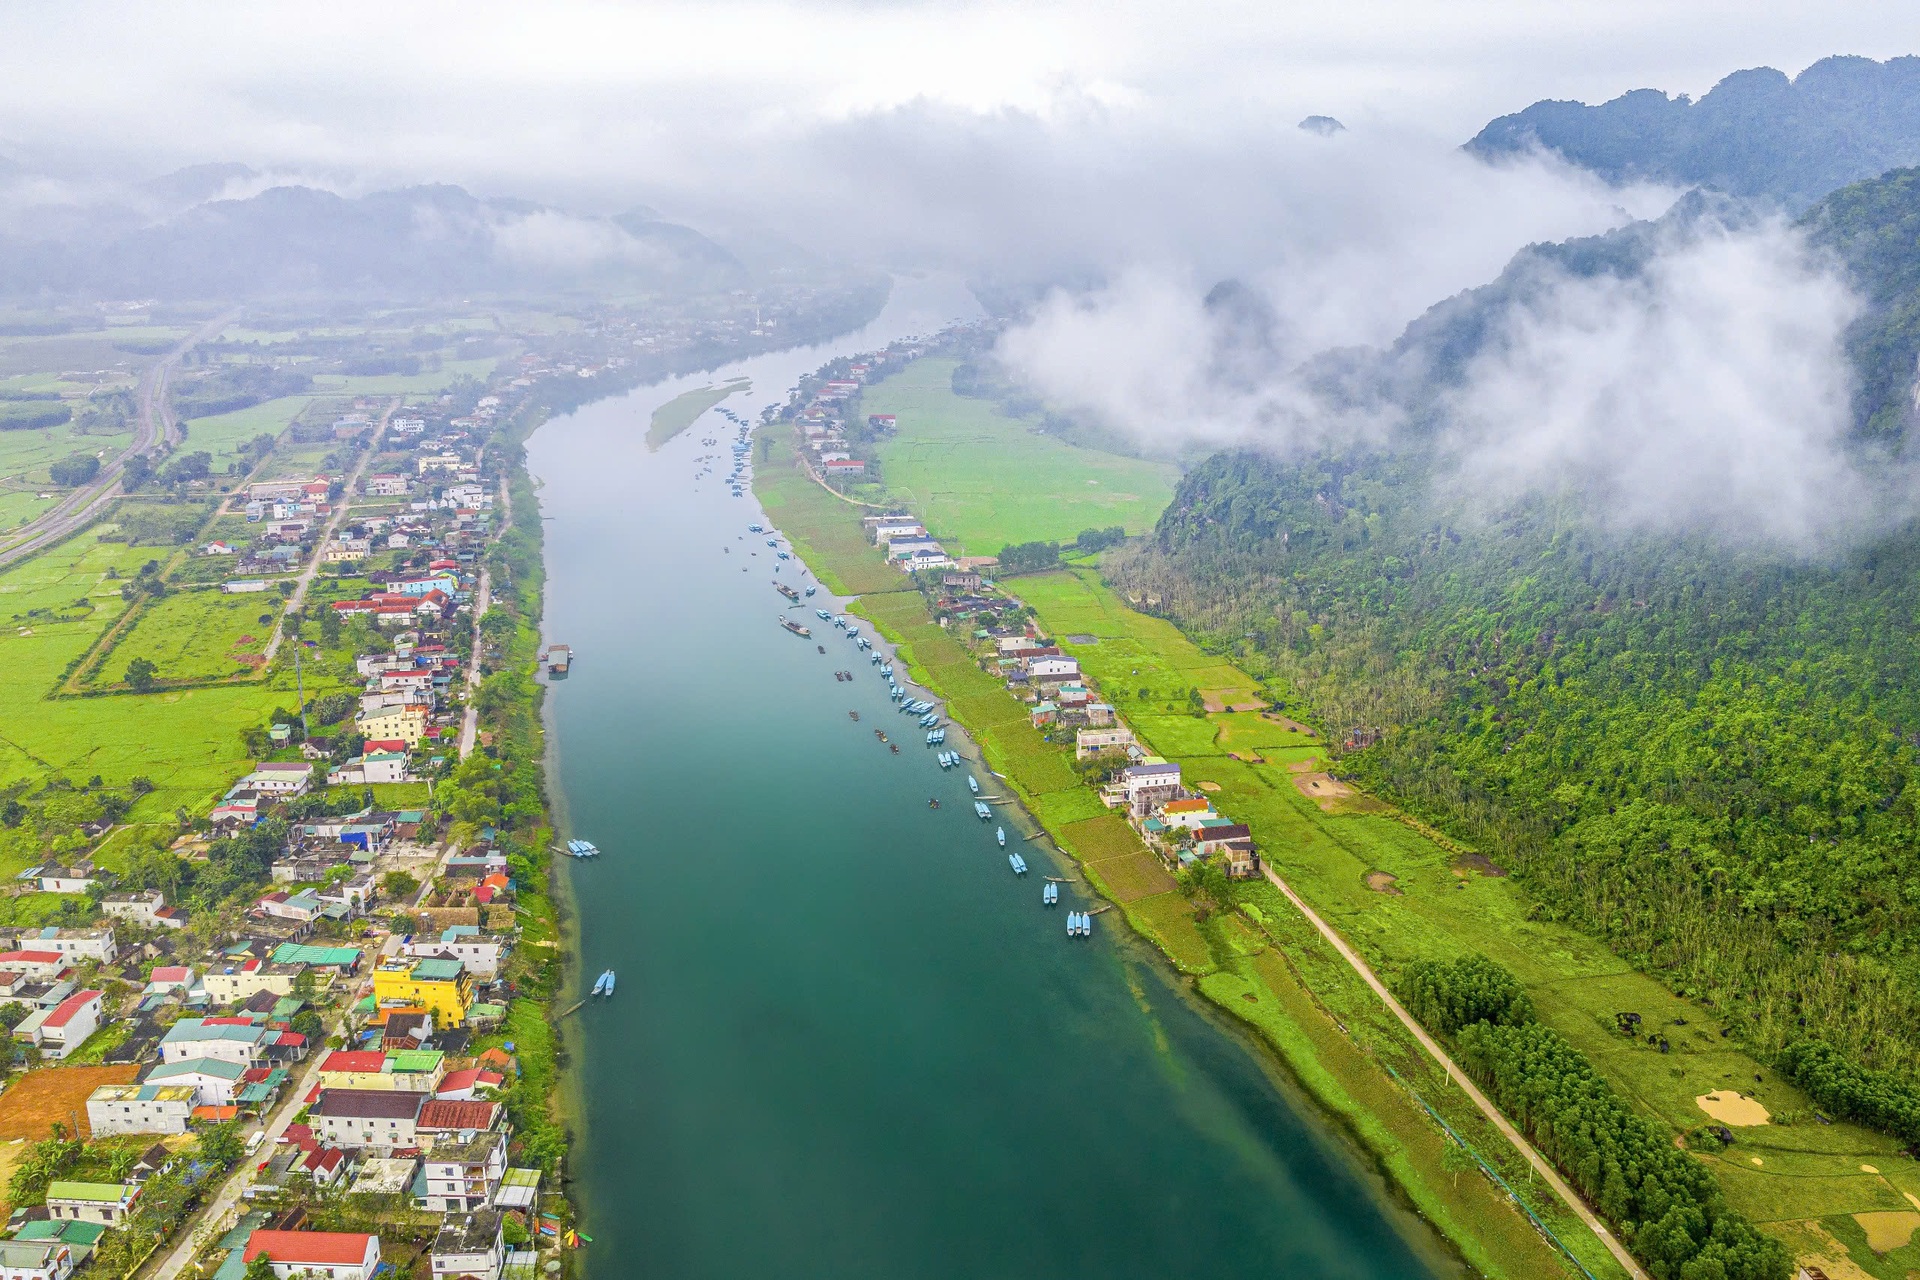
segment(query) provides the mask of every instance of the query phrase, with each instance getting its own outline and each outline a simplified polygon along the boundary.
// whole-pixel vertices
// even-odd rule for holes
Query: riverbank
[[[1344,1127],[1413,1208],[1477,1271],[1497,1277],[1568,1274],[1567,1264],[1493,1184],[1472,1171],[1432,1116],[1439,1116],[1525,1193],[1529,1172],[1382,1008],[1276,889],[1254,887],[1239,911],[1201,912],[1119,818],[1109,816],[1060,751],[1029,725],[1025,709],[934,621],[918,593],[866,541],[857,512],[808,483],[799,471],[790,428],[778,423],[762,430],[756,493],[803,559],[836,591],[862,594],[854,608],[898,647],[915,680],[936,693],[1057,846],[1190,983],[1193,992],[1252,1032],[1324,1111]],[[1578,1222],[1543,1195],[1528,1200],[1593,1275],[1619,1275],[1619,1268]],[[1031,601],[1055,633],[1082,630],[1039,604]],[[1182,715],[1160,730],[1199,723]]]

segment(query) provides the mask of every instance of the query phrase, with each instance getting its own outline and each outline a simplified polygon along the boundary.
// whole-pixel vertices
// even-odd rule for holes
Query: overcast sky
[[[1116,137],[1239,139],[1322,111],[1356,126],[1420,130],[1457,143],[1489,118],[1545,96],[1598,101],[1642,85],[1699,95],[1729,70],[1768,63],[1792,73],[1830,52],[1885,57],[1920,51],[1920,6],[1853,0],[1561,0],[1551,3],[1354,0],[1306,5],[1275,0],[1228,3],[687,3],[327,3],[323,5],[63,3],[8,5],[0,48],[0,151],[42,167],[76,159],[110,160],[143,175],[216,159],[372,182],[446,180],[494,192],[609,202],[647,198],[673,203],[784,169],[774,161],[903,109],[947,122],[1029,115],[1032,129],[1097,120]]]

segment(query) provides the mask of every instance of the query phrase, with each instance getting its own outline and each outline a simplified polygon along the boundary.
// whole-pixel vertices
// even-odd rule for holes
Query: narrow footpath
[[[1452,1059],[1444,1049],[1406,1009],[1350,945],[1265,862],[1261,870],[1365,982],[1465,1094],[1577,1216],[1587,1225],[1634,1280],[1651,1280],[1645,1271],[1583,1200]]]

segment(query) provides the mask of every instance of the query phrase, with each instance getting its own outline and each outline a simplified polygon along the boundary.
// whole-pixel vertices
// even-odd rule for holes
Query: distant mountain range
[[[307,185],[270,186],[234,199],[221,195],[263,182],[262,176],[240,165],[203,165],[146,183],[124,202],[96,207],[63,223],[31,213],[0,229],[0,293],[196,299],[305,295],[399,298],[441,297],[501,291],[590,288],[600,292],[739,288],[751,284],[751,273],[733,254],[694,230],[640,209],[610,218],[580,215],[520,200],[483,199],[453,185],[415,186],[349,198]]]
[[[1883,63],[1860,57],[1831,57],[1811,65],[1794,78],[1766,67],[1733,72],[1697,101],[1651,89],[1637,89],[1596,107],[1573,101],[1542,101],[1491,122],[1465,146],[1486,159],[1542,146],[1613,181],[1644,179],[1775,200],[1797,213],[1844,185],[1920,162],[1920,57],[1899,57]]]

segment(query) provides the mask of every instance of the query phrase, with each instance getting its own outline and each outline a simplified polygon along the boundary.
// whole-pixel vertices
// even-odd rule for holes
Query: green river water
[[[874,326],[822,347],[779,353],[594,405],[543,426],[528,445],[548,530],[547,636],[574,647],[574,672],[549,697],[560,786],[572,831],[606,850],[597,862],[569,865],[582,972],[618,971],[617,995],[579,1011],[568,1026],[579,1136],[570,1158],[594,1280],[622,1278],[1413,1277],[1456,1272],[1424,1227],[1390,1202],[1378,1179],[1241,1037],[1198,1007],[1110,912],[1087,942],[1065,937],[1063,911],[1087,900],[1070,884],[1061,909],[1042,909],[1040,876],[1072,874],[1035,845],[1022,845],[1034,873],[1017,879],[968,802],[965,769],[942,774],[916,725],[887,700],[884,681],[841,633],[774,593],[774,553],[745,529],[761,512],[721,484],[733,429],[714,413],[654,454],[644,445],[651,409],[690,388],[745,373],[754,389],[725,403],[748,417],[834,353],[866,350],[974,312],[972,300],[949,283],[903,283]],[[800,617],[816,635],[803,641],[776,627],[776,616]],[[714,476],[695,482],[701,454],[717,454]],[[804,587],[798,562],[787,561],[777,578]],[[874,739],[876,725],[903,746],[896,757]],[[1006,816],[1011,842],[1032,827]]]

